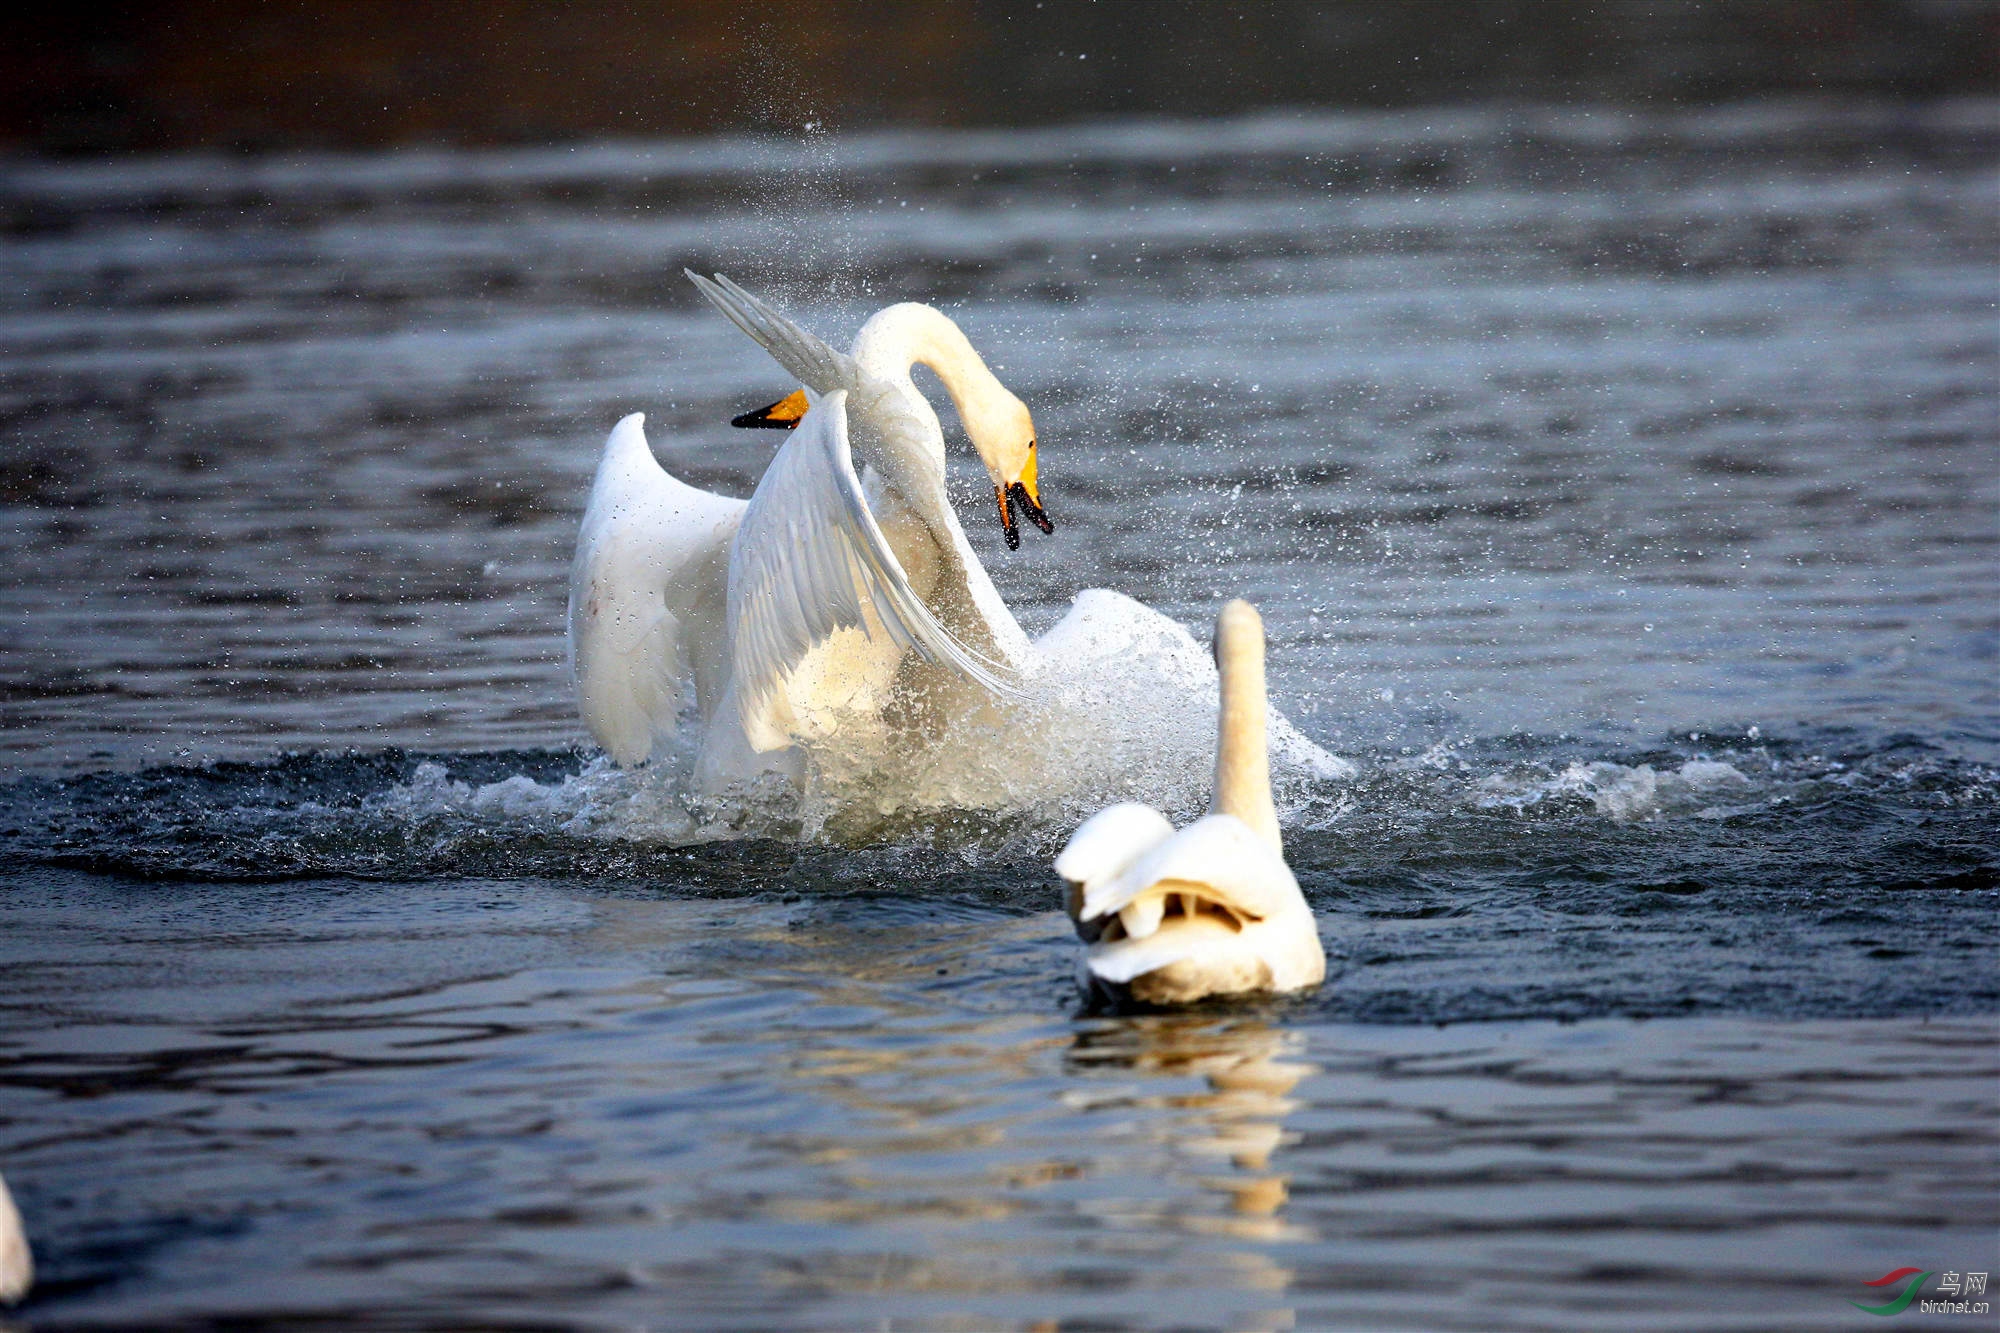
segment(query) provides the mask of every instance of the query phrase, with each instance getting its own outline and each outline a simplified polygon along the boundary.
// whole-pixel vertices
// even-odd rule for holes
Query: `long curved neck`
[[[1269,780],[1264,669],[1264,637],[1260,616],[1249,603],[1236,599],[1226,605],[1217,620],[1215,646],[1220,679],[1221,703],[1213,812],[1235,816],[1264,838],[1282,856],[1282,842]]]
[[[936,415],[909,377],[912,365],[925,364],[938,373],[964,423],[983,408],[986,394],[1005,391],[955,324],[934,308],[915,303],[901,303],[876,312],[858,332],[850,352],[867,379],[890,386],[890,392],[875,400],[894,421],[877,419],[891,450],[876,461],[886,480],[930,530],[947,562],[948,577],[960,584],[974,614],[984,623],[994,649],[1011,662],[1026,661],[1030,651],[1028,640],[973,551],[946,496],[943,434]],[[925,462],[913,469],[910,455],[896,456],[896,449],[919,451]],[[948,596],[942,587],[933,596]]]
[[[962,422],[971,422],[983,414],[996,391],[1005,391],[955,323],[934,308],[916,303],[902,303],[884,308],[869,319],[857,335],[850,352],[868,377],[908,384],[912,365],[923,364],[935,372],[943,383]]]

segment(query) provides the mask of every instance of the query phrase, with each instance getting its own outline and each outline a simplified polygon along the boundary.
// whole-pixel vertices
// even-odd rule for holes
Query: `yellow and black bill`
[[[1008,549],[1019,549],[1020,538],[1014,512],[1015,505],[1043,534],[1051,534],[1055,528],[1039,503],[1038,495],[1031,489],[1034,478],[1031,465],[1030,470],[1024,474],[1024,478],[1007,485],[996,485],[996,495],[1003,533]]]
[[[806,413],[809,407],[805,392],[801,389],[770,405],[732,418],[730,424],[734,427],[790,430],[795,428]]]

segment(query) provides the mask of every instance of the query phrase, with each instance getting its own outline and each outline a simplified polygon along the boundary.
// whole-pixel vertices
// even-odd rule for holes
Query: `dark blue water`
[[[2000,559],[2000,112],[1977,103],[1890,109],[1798,104],[1683,114],[1489,112],[318,159],[170,159],[0,168],[0,1165],[30,1225],[42,1282],[13,1320],[27,1328],[1858,1328],[1883,1272],[1994,1268],[2000,1186]],[[1089,586],[1117,587],[1200,628],[1229,594],[1264,608],[1277,705],[1360,776],[1286,787],[1286,844],[1328,946],[1329,981],[1310,998],[1154,1015],[1086,1010],[1049,863],[1074,810],[944,811],[865,821],[803,801],[716,809],[664,770],[620,775],[582,745],[561,673],[562,584],[590,470],[612,420],[642,409],[663,462],[695,483],[747,494],[771,445],[720,423],[786,387],[677,277],[683,265],[726,270],[835,336],[891,298],[949,308],[1036,412],[1055,536],[1006,553],[968,469],[960,508],[999,587],[1034,630]]]

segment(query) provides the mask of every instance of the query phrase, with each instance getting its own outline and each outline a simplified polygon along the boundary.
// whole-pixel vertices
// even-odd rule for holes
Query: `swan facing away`
[[[1297,991],[1324,979],[1325,959],[1314,917],[1285,861],[1269,777],[1262,621],[1250,603],[1234,599],[1218,615],[1214,645],[1221,686],[1214,798],[1210,813],[1177,832],[1163,815],[1143,804],[1123,803],[1106,808],[1078,828],[1054,864],[1069,886],[1067,908],[1088,947],[1080,973],[1091,987],[1154,1004],[1186,1003],[1213,995]]]
[[[4,1179],[0,1179],[0,1305],[16,1304],[25,1296],[33,1283],[33,1266],[31,1253],[20,1216],[7,1189]]]

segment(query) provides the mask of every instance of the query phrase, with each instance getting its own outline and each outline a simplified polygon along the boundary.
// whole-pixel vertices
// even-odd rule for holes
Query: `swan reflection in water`
[[[1096,1081],[1123,1070],[1147,1076],[1150,1081],[1114,1090],[1072,1091],[1064,1096],[1073,1108],[1094,1113],[1144,1108],[1163,1113],[1119,1121],[1119,1132],[1143,1143],[1157,1173],[1160,1148],[1180,1167],[1170,1174],[1194,1183],[1221,1208],[1200,1207],[1197,1199],[1106,1200],[1094,1206],[1102,1223],[1123,1229],[1215,1237],[1263,1244],[1314,1240],[1312,1231],[1284,1220],[1283,1209],[1289,1198],[1288,1178],[1273,1160],[1297,1136],[1284,1129],[1285,1117],[1301,1105],[1290,1093],[1316,1067],[1294,1058],[1303,1043],[1299,1035],[1254,1019],[1219,1019],[1213,1015],[1165,1014],[1086,1020],[1065,1060],[1071,1069]],[[1216,1279],[1242,1292],[1277,1298],[1290,1287],[1293,1274],[1260,1248],[1208,1254]],[[1266,1308],[1238,1315],[1228,1326],[1237,1330],[1293,1328],[1294,1318],[1290,1309]],[[1199,1077],[1206,1090],[1155,1090],[1150,1079],[1181,1081]]]
[[[1315,1067],[1289,1058],[1301,1044],[1297,1035],[1254,1020],[1220,1023],[1212,1016],[1146,1015],[1094,1022],[1079,1034],[1067,1060],[1072,1067],[1096,1073],[1120,1068],[1162,1077],[1201,1077],[1208,1086],[1204,1093],[1155,1093],[1141,1089],[1121,1104],[1153,1106],[1173,1114],[1146,1122],[1146,1137],[1208,1173],[1195,1178],[1229,1200],[1227,1216],[1183,1215],[1172,1220],[1183,1229],[1264,1241],[1312,1239],[1310,1233],[1282,1221],[1279,1214],[1288,1197],[1287,1177],[1272,1170],[1274,1153],[1297,1137],[1284,1131],[1283,1118],[1300,1105],[1288,1094]],[[1095,1093],[1069,1093],[1073,1105],[1107,1106]]]

